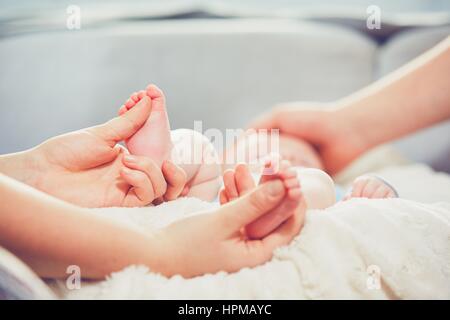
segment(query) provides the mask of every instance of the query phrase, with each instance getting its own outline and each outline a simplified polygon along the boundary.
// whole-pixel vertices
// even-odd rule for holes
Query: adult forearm
[[[40,166],[41,160],[41,156],[37,149],[33,148],[25,151],[3,155],[0,155],[0,174],[4,174],[17,180],[25,183],[29,185],[34,186],[37,182],[38,172],[41,172],[45,169]]]
[[[0,204],[0,244],[8,249],[23,259],[40,275],[46,277],[63,277],[69,264],[80,266],[82,278],[101,278],[111,273],[132,264],[141,264],[146,265],[156,272],[165,270],[164,259],[156,248],[155,243],[150,237],[144,234],[97,217],[88,211],[58,200],[0,174],[0,193],[2,197]]]
[[[444,120],[450,118],[450,37],[434,48],[393,73],[359,92],[344,99],[338,103],[339,111],[343,118],[348,119],[348,123],[355,127],[355,132],[363,136],[369,148],[400,137]]]

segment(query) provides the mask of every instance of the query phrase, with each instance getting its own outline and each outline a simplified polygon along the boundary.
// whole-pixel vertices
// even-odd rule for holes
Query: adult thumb
[[[149,97],[145,96],[132,108],[120,116],[114,118],[103,124],[90,128],[90,131],[104,140],[111,146],[130,137],[138,131],[146,122],[151,112],[151,100]]]
[[[285,188],[283,184],[280,180],[273,180],[260,185],[245,195],[225,205],[220,209],[224,219],[224,227],[227,232],[234,232],[239,230],[243,227],[272,210],[274,208],[282,201],[285,195]]]

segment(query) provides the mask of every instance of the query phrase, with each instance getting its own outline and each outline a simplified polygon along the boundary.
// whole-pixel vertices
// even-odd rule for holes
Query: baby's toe
[[[125,102],[125,106],[129,109],[133,107],[136,103],[132,98],[130,98]]]
[[[221,205],[223,205],[229,202],[227,195],[227,193],[225,189],[222,189],[219,194],[219,201]]]
[[[137,98],[138,96],[139,100],[143,98],[145,95],[146,97],[146,92],[145,90],[141,90],[137,93]]]
[[[146,93],[150,98],[155,99],[159,98],[164,97],[162,90],[155,85],[153,84],[149,84],[146,89]]]
[[[289,180],[288,184],[295,184],[294,181],[298,184],[297,172],[298,171],[291,167],[291,162],[286,160],[283,160],[280,165],[280,170],[278,176],[285,181]]]
[[[118,113],[120,117],[122,115],[126,112],[127,112],[128,109],[127,108],[125,105],[122,105],[119,109]]]
[[[298,177],[292,177],[294,178],[289,178],[284,180],[284,184],[287,189],[300,188],[300,184],[298,179],[296,178]]]
[[[228,200],[231,201],[235,199],[239,196],[236,185],[235,178],[235,172],[232,170],[226,170],[223,175],[223,178],[224,186]]]
[[[281,172],[280,173],[281,178],[286,179],[298,178],[297,177],[297,172],[294,168],[290,167],[289,168]]]
[[[133,107],[146,95],[144,90],[142,90],[138,92],[134,92],[126,102],[120,107],[119,111],[119,115],[121,115],[125,113],[128,110]]]
[[[240,196],[246,193],[251,190],[255,187],[255,183],[251,174],[246,164],[238,164],[235,169],[235,180],[237,188],[239,195]]]
[[[296,188],[293,188],[288,190],[288,198],[291,200],[297,201],[301,199],[302,195],[302,192],[300,187]]]
[[[279,173],[281,164],[280,157],[277,155],[269,154],[271,155],[266,156],[264,161],[264,165],[262,175],[265,176],[271,176],[275,175]]]
[[[279,171],[282,172],[284,172],[291,168],[291,163],[290,161],[285,159],[286,160],[281,160],[279,167]]]
[[[138,97],[138,93],[136,92],[134,92],[131,96],[130,98],[135,102],[137,102],[141,99]]]

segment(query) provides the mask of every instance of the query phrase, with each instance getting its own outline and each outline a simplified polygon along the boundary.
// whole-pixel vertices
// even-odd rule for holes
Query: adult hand
[[[296,104],[278,107],[252,124],[254,128],[278,128],[282,131],[304,139],[314,145],[320,153],[326,168],[332,174],[336,173],[364,152],[380,144],[388,142],[450,118],[450,83],[448,79],[448,71],[450,67],[450,37],[447,37],[444,41],[394,72],[357,92],[336,102],[333,109],[323,110],[317,108],[311,109],[312,104]]]
[[[4,197],[0,203],[0,244],[17,255],[43,277],[67,277],[66,271],[68,265],[78,265],[81,269],[83,278],[101,279],[113,272],[121,270],[130,265],[146,265],[153,271],[169,276],[177,274],[188,277],[221,271],[233,272],[245,267],[251,267],[268,261],[276,247],[287,244],[298,234],[303,223],[306,207],[300,204],[294,214],[280,226],[261,240],[248,240],[241,231],[245,226],[262,216],[283,205],[286,193],[283,183],[279,180],[270,181],[257,187],[245,195],[219,208],[181,220],[152,233],[146,233],[102,217],[98,217],[91,212],[55,198],[0,174],[0,193]]]
[[[161,261],[170,261],[162,267],[161,272],[169,276],[176,274],[180,274],[186,277],[192,277],[208,273],[214,273],[220,271],[235,272],[244,267],[253,267],[268,261],[272,256],[274,248],[288,244],[299,232],[303,224],[306,209],[304,205],[299,205],[294,214],[275,230],[261,240],[250,240],[245,237],[242,231],[244,227],[269,212],[276,207],[284,200],[285,190],[283,183],[279,180],[274,180],[260,185],[245,195],[213,211],[186,218],[170,225],[154,235],[154,241],[161,250],[153,249]]]
[[[165,162],[161,168],[157,167],[153,161],[148,158],[128,155],[125,149],[116,143],[131,137],[145,123],[151,111],[151,100],[145,96],[137,106],[128,112],[103,124],[51,138],[35,148],[27,151],[2,157],[0,164],[1,171],[40,190],[64,200],[85,207],[130,206],[141,206],[149,204],[155,199],[166,194],[169,199],[176,198],[181,192],[185,182],[185,175],[181,168],[170,162]]]
[[[285,133],[303,139],[314,146],[319,153],[326,169],[329,173],[334,174],[342,169],[368,149],[368,148],[361,134],[354,126],[344,112],[337,108],[333,109],[324,104],[314,103],[293,103],[279,106],[252,122],[249,127],[256,129],[280,129],[281,134]]]

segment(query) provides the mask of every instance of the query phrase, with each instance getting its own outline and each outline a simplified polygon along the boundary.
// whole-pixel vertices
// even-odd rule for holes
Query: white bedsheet
[[[359,299],[412,298],[431,298],[450,299],[450,179],[448,175],[435,173],[423,165],[409,165],[389,168],[377,172],[397,187],[402,199],[376,200],[354,199],[345,203],[339,203],[325,210],[308,211],[305,225],[299,236],[289,245],[278,249],[270,262],[252,269],[245,269],[233,274],[221,273],[188,279],[177,276],[168,279],[152,272],[141,266],[132,266],[114,274],[105,281],[94,283],[83,283],[80,290],[66,291],[60,282],[59,290],[63,297],[70,299],[84,298],[183,299],[305,299],[354,298]],[[116,208],[96,210],[97,214],[105,215],[148,231],[158,228],[182,217],[213,206],[195,199],[181,199],[156,207],[126,209]]]

